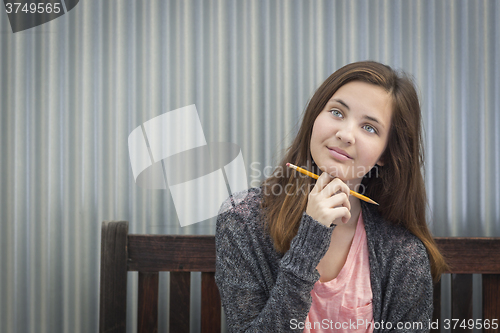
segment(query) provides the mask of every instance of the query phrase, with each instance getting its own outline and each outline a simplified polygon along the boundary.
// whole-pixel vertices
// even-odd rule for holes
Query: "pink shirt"
[[[316,282],[311,292],[312,304],[308,315],[306,319],[304,333],[317,332],[373,332],[372,290],[370,280],[370,272],[367,243],[362,214],[360,213],[356,229],[346,262],[336,278],[327,282]]]

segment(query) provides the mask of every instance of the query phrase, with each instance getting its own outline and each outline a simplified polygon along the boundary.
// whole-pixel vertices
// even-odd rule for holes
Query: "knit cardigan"
[[[333,227],[324,226],[304,212],[296,236],[291,240],[290,248],[284,255],[275,250],[272,239],[265,228],[261,205],[263,188],[252,188],[246,191],[234,194],[222,204],[216,223],[216,267],[215,280],[219,290],[229,332],[301,332],[312,302],[311,291],[320,277],[316,267],[329,248]],[[371,286],[373,295],[372,306],[375,332],[428,332],[433,308],[433,284],[427,251],[422,242],[402,226],[389,223],[382,218],[375,207],[362,202],[362,210],[368,244]]]

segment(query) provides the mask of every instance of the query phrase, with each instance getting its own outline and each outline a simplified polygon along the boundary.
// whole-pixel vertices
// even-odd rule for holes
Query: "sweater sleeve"
[[[229,332],[299,332],[291,324],[294,320],[298,322],[305,321],[312,302],[310,293],[319,276],[316,266],[328,249],[333,229],[325,226],[316,221],[304,212],[298,232],[292,241],[290,248],[281,259],[275,283],[271,287],[266,281],[261,268],[266,266],[265,256],[259,255],[268,251],[259,239],[263,237],[254,230],[255,223],[248,221],[249,215],[240,209],[232,209],[218,216],[216,230],[216,270],[215,277],[221,297],[222,304],[224,308]]]

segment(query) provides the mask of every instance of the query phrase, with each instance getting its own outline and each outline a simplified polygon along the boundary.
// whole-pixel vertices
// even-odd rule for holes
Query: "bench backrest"
[[[159,271],[170,271],[170,307],[169,322],[170,332],[189,332],[190,272],[201,272],[201,332],[221,332],[221,306],[219,294],[214,278],[215,268],[215,236],[151,235],[128,235],[128,221],[102,222],[101,259],[100,310],[100,332],[126,332],[127,271],[139,271],[138,302],[138,332],[158,332],[158,299]],[[472,319],[472,274],[482,274],[482,318],[491,320],[496,318],[500,319],[500,238],[436,238],[437,244],[450,265],[452,277],[452,318],[462,320]],[[441,317],[441,283],[437,283],[434,290],[434,321]],[[499,332],[491,327],[484,332]],[[442,319],[438,324],[442,328]]]

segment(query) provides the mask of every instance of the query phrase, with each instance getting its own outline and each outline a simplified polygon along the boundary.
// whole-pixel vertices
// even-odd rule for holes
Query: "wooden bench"
[[[459,325],[473,319],[472,304],[472,274],[481,274],[482,286],[482,321],[489,320],[490,327],[482,331],[487,332],[500,332],[500,328],[493,329],[491,323],[494,318],[500,327],[500,238],[481,238],[435,237],[436,242],[447,262],[450,267],[451,281],[451,318],[442,318],[441,313],[441,281],[434,286],[434,308],[433,321],[439,318],[439,325],[442,329],[445,319],[451,320],[450,325],[457,324],[456,328],[450,331],[473,332],[472,328],[462,329]],[[439,332],[439,330],[432,330],[432,332]],[[459,319],[453,322],[452,319]]]
[[[189,332],[190,272],[202,272],[201,293],[201,332],[221,332],[221,306],[219,294],[214,278],[215,268],[215,243],[214,236],[154,235],[128,235],[128,222],[102,222],[100,304],[100,332],[126,332],[127,271],[139,271],[138,302],[138,332],[158,332],[158,299],[159,271],[170,271],[170,311],[169,324],[170,332],[175,333]],[[462,320],[472,319],[472,274],[482,274],[482,318],[500,321],[500,238],[436,238],[437,243],[451,267],[452,318]],[[435,286],[434,299],[435,308],[433,321],[441,317],[441,282]],[[491,326],[483,332],[499,332],[499,329],[493,330]],[[443,317],[439,322],[439,327],[443,329]]]

